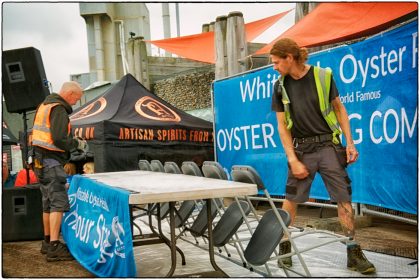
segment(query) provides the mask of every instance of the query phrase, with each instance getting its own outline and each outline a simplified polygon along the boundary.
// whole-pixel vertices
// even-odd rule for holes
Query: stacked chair
[[[150,162],[147,160],[139,160],[138,164],[139,170],[146,171],[152,171],[152,168]]]
[[[199,237],[203,237],[208,227],[207,207],[207,203],[205,201],[202,205],[201,209],[191,226],[185,226],[183,231],[189,231],[194,238]],[[196,163],[192,161],[183,161],[181,168],[183,174],[188,175],[194,176],[203,177],[203,175],[200,169]],[[212,199],[210,216],[211,222],[217,217],[218,209],[223,205],[218,200]],[[196,240],[196,244],[199,244],[197,238]]]
[[[233,165],[231,171],[230,176],[232,180],[238,182],[256,184],[260,193],[265,196],[271,208],[262,215],[258,215],[251,202],[250,197],[234,197],[235,201],[225,209],[223,205],[222,199],[211,199],[210,222],[215,224],[212,235],[213,245],[219,249],[219,253],[222,253],[221,248],[225,249],[229,258],[231,255],[225,245],[229,244],[235,247],[244,267],[248,267],[252,270],[260,266],[265,266],[268,276],[273,276],[266,262],[277,261],[282,264],[282,259],[296,255],[302,267],[304,272],[294,270],[283,265],[284,274],[289,277],[291,272],[304,277],[312,277],[302,256],[304,252],[335,242],[342,242],[348,240],[347,236],[343,237],[327,231],[308,228],[300,229],[289,227],[291,220],[289,213],[276,207],[259,174],[253,167],[245,165]],[[160,161],[154,160],[150,162],[143,160],[139,160],[139,169],[149,171],[189,175],[224,180],[228,180],[228,175],[219,163],[212,161],[205,161],[200,169],[195,162],[187,161],[182,163],[181,168],[174,162],[165,162],[164,166]],[[176,211],[175,222],[176,227],[180,229],[180,233],[176,238],[188,232],[193,236],[198,244],[197,238],[201,236],[205,240],[210,237],[206,234],[208,227],[207,206],[204,202],[183,201]],[[304,248],[298,248],[295,239],[311,233],[322,233],[331,237],[318,244],[311,245]],[[291,242],[292,252],[284,255],[279,255],[277,250],[284,236]],[[161,207],[160,220],[164,219],[169,214],[169,203],[163,203]],[[245,223],[250,237],[239,238],[238,234],[247,230],[240,227]],[[196,208],[200,210],[191,222],[187,222]],[[156,216],[156,204],[148,211]],[[182,252],[177,248],[183,258],[183,264],[186,264]],[[256,228],[251,226],[253,222],[257,223]],[[246,247],[243,246],[242,242],[247,242]],[[216,218],[219,213],[220,218]]]
[[[210,161],[204,161],[202,168],[203,174],[208,178],[224,180],[228,180],[228,177],[223,168],[218,162]],[[252,210],[254,208],[250,207],[244,208],[241,206],[245,205],[239,201],[237,197],[235,197],[235,203],[237,206],[237,210],[242,214],[243,218],[241,225],[244,221],[246,224],[251,233],[252,233],[247,217],[249,213],[247,213],[248,209]],[[233,234],[233,238],[232,242],[240,257],[241,257],[243,266],[246,267],[246,262],[241,253],[244,251],[243,247],[240,241],[237,233],[240,231],[236,230]],[[228,250],[226,246],[223,247],[227,253],[228,257],[232,256],[231,255]],[[222,199],[218,199],[219,203],[223,206],[223,202]],[[249,200],[247,205],[252,205]],[[221,210],[219,212],[220,216],[222,216]],[[219,253],[223,253],[222,252],[219,247]]]
[[[163,164],[158,160],[153,160],[150,162],[150,166],[153,172],[165,172]]]
[[[312,277],[302,256],[302,253],[331,243],[336,242],[342,242],[348,240],[348,237],[343,237],[327,231],[323,230],[307,229],[303,230],[294,228],[290,229],[287,227],[290,223],[290,218],[288,213],[281,209],[277,209],[261,178],[258,173],[253,167],[244,165],[236,165],[232,167],[231,175],[233,180],[239,182],[256,184],[259,190],[263,192],[269,203],[272,209],[266,212],[260,221],[251,238],[245,251],[244,255],[250,265],[258,266],[264,264],[268,261],[282,259],[293,255],[297,256],[304,270],[304,274],[287,267],[283,265],[282,267],[286,275],[290,276],[288,270],[300,275],[306,277]],[[313,245],[303,249],[298,248],[294,240],[299,237],[314,233],[322,233],[327,235],[332,238],[319,244]],[[285,235],[291,243],[292,249],[291,253],[270,258],[271,254],[275,251],[276,246],[281,242],[281,237],[272,239],[276,235],[282,236]],[[258,240],[261,233],[269,234],[270,231],[276,232],[269,238],[270,242]],[[267,227],[275,224],[275,229],[273,228],[267,231]],[[270,276],[271,273],[266,265],[266,267]],[[292,236],[292,232],[297,233]],[[262,251],[259,253],[256,251]]]
[[[195,201],[191,200],[187,200],[182,202],[178,210],[175,211],[176,214],[175,219],[175,226],[176,228],[180,228],[184,226],[187,222],[194,210],[196,206],[196,205]],[[164,165],[164,169],[166,173],[178,174],[182,174],[181,170],[175,162],[165,162]]]
[[[170,242],[163,233],[161,226],[161,221],[168,217],[169,212],[170,208],[169,207],[169,203],[160,203],[159,206],[156,202],[155,204],[149,204],[147,209],[141,209],[146,211],[149,219],[149,226],[153,234],[161,237],[164,242],[170,247]],[[150,163],[146,160],[139,160],[139,169],[144,171],[161,172],[165,172],[164,165],[158,160],[152,160]],[[153,226],[152,221],[152,216],[156,216],[158,220],[158,234]],[[186,265],[185,256],[184,254],[176,245],[176,249],[181,256],[182,261],[182,265]],[[141,214],[137,216],[133,216],[134,219],[143,215]]]

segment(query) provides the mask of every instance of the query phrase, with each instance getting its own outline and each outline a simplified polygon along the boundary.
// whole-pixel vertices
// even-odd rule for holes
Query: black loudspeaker
[[[49,94],[48,85],[42,60],[40,51],[32,47],[15,49],[2,52],[2,85],[4,98],[8,112],[13,113],[20,113],[24,111],[28,111],[35,110],[37,107],[45,98]]]
[[[18,241],[39,240],[43,239],[42,202],[42,196],[39,188],[14,187],[12,188],[3,188],[2,193],[2,241],[6,242],[9,241]]]

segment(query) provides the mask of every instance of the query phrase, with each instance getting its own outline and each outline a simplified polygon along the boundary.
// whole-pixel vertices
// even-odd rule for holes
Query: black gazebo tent
[[[3,121],[2,124],[2,145],[15,145],[19,142],[18,140],[12,133],[8,127],[5,121]]]
[[[105,172],[131,170],[138,169],[138,160],[142,159],[166,161],[176,161],[179,165],[182,161],[191,160],[200,165],[204,160],[210,160],[214,159],[213,144],[213,127],[211,123],[188,114],[178,109],[150,92],[131,75],[127,74],[114,86],[98,97],[76,110],[70,117],[74,135],[88,140],[90,151],[94,153],[95,172]]]

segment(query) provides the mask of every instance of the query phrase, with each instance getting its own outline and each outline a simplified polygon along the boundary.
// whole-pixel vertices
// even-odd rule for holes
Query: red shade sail
[[[161,40],[147,41],[174,54],[194,60],[210,63],[215,63],[214,42],[214,32],[207,32],[198,34],[166,39]],[[248,42],[253,40],[261,34],[284,16],[292,10],[289,10],[260,20],[259,20],[245,24],[246,37]]]
[[[245,24],[245,30],[246,34],[247,42],[250,42],[260,35],[278,21],[291,11],[294,9],[290,10],[286,11],[266,18]]]
[[[344,3],[323,3],[318,6],[301,20],[278,37],[269,44],[256,52],[255,54],[267,54],[278,39],[283,38],[290,38],[296,41],[299,46],[311,47],[335,43],[373,34],[385,29],[395,24],[398,19],[418,10],[418,5],[414,2],[394,2]]]

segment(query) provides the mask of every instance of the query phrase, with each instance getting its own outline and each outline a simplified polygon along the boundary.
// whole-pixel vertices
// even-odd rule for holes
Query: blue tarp
[[[75,175],[72,180],[69,192],[71,210],[63,216],[62,231],[63,237],[70,251],[80,264],[97,276],[102,277],[136,277],[136,268],[134,259],[129,208],[129,192],[117,188],[113,188],[90,179],[79,175]]]
[[[327,50],[311,55],[309,59],[310,64],[332,68],[341,99],[348,112],[354,140],[360,155],[359,161],[348,168],[352,181],[353,201],[397,210],[417,214],[418,150],[418,106],[418,40],[417,35],[418,25],[416,21],[352,45]],[[275,113],[271,111],[271,98],[273,86],[279,74],[269,66],[249,73],[217,81],[213,85],[213,104],[215,115],[215,136],[217,160],[228,170],[235,164],[251,164],[260,174],[271,195],[284,195],[287,175],[287,160],[278,135]],[[317,175],[310,193],[311,198],[329,199],[321,178]]]

